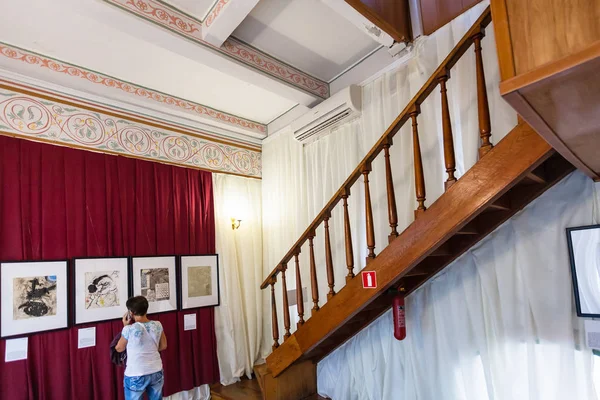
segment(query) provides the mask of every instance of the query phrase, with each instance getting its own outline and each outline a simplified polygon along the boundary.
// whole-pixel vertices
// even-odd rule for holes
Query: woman
[[[149,400],[157,400],[162,399],[162,389],[164,381],[162,362],[159,352],[167,348],[167,342],[161,323],[157,321],[152,321],[147,318],[148,302],[144,296],[136,296],[127,300],[126,305],[128,311],[123,317],[123,326],[122,335],[115,349],[119,352],[127,351],[127,360],[124,381],[125,400],[137,400],[142,398],[145,391],[148,395]]]

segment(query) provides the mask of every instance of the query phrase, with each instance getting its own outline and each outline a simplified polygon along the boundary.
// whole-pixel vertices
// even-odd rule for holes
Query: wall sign
[[[367,288],[372,289],[377,288],[377,283],[376,272],[374,271],[364,271],[360,274],[362,275],[362,280],[363,288]]]

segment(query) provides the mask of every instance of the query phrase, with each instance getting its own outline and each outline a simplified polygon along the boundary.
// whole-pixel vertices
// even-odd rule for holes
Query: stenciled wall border
[[[230,114],[193,102],[150,89],[91,70],[72,64],[7,44],[0,42],[0,55],[8,58],[44,68],[73,77],[83,79],[93,83],[120,90],[137,96],[197,113],[210,119],[231,125],[245,128],[261,134],[266,133],[266,125]]]
[[[231,0],[214,0],[212,5],[203,18],[199,18],[184,10],[177,7],[177,5],[173,4],[167,0],[153,0],[157,3],[165,6],[170,9],[185,15],[191,19],[199,24],[205,24],[205,26],[210,26],[215,19],[219,16],[221,12],[225,7]],[[206,20],[210,19],[210,23]]]
[[[0,88],[0,134],[18,137],[70,147],[114,154],[218,172],[228,173],[257,178],[261,178],[261,152],[257,149],[246,148],[210,140],[199,136],[185,134],[141,123],[91,110],[4,88]]]
[[[174,8],[166,6],[155,0],[103,0],[106,2],[191,40],[199,44],[210,48],[239,61],[251,67],[259,70],[279,80],[324,99],[329,97],[329,84],[283,62],[243,42],[232,37],[226,40],[220,48],[214,46],[202,40],[202,22]],[[205,23],[210,24],[229,1],[221,0],[206,19]]]

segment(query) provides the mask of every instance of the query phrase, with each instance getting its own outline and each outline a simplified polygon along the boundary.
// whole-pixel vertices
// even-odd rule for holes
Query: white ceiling
[[[203,21],[212,8],[219,0],[160,0],[188,14],[201,21]]]
[[[257,48],[322,80],[329,81],[377,48],[379,44],[319,0],[261,0],[248,16],[234,32],[234,36]]]
[[[98,1],[64,0],[28,0],[27,25],[22,22],[22,7],[4,7],[0,17],[0,41],[5,42],[146,87],[209,106],[213,108],[262,123],[267,123],[294,106],[294,102],[272,92],[205,65],[200,58],[190,58],[198,46],[110,5]],[[29,75],[35,74],[36,78],[56,80],[80,90],[84,80],[54,73],[50,75],[42,68],[28,70]],[[92,91],[96,88],[84,87],[84,91]],[[25,65],[16,64],[15,68],[25,68]]]
[[[154,23],[101,0],[28,0],[26,16],[19,0],[0,0],[3,6],[0,15],[0,42],[15,46],[107,75],[260,123],[267,124],[295,106],[309,107],[322,100],[318,96],[223,55],[215,50],[171,32]],[[235,31],[233,36],[321,80],[329,81],[380,46],[360,30],[319,0],[261,0]],[[74,76],[0,55],[0,72],[14,73],[61,88],[102,98],[105,103],[121,102],[164,113],[190,122],[210,123],[195,114],[161,104]],[[198,19],[203,19],[217,0],[154,0],[169,4]],[[253,140],[262,137],[234,126],[232,131],[253,136]],[[217,121],[214,126],[223,129],[230,129]]]

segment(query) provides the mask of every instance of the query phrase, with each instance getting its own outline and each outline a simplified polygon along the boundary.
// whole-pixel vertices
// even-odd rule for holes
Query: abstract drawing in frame
[[[577,315],[581,317],[594,318],[600,318],[600,225],[586,226],[567,228],[567,240],[569,251],[571,267],[571,271]]]
[[[74,323],[79,324],[103,321],[121,318],[126,310],[125,304],[129,296],[129,279],[128,258],[76,258],[74,262]]]
[[[0,337],[4,338],[18,336],[45,331],[57,330],[69,327],[69,299],[68,261],[28,261],[26,262],[0,262],[0,292],[2,293],[0,329]]]
[[[218,255],[213,255],[180,256],[181,295],[181,309],[187,309],[214,306],[218,306],[220,301],[219,282]]]
[[[177,310],[176,258],[175,256],[161,256],[159,257],[133,257],[131,263],[132,285],[132,295],[136,297],[140,295],[146,297],[149,303],[148,314]]]

